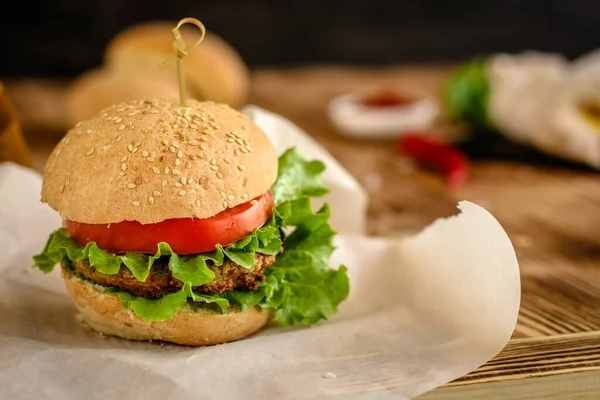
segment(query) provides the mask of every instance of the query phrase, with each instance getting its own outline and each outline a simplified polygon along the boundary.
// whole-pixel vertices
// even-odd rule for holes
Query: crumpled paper
[[[327,165],[326,183],[332,191],[325,197],[333,209],[333,224],[338,233],[332,265],[346,264],[351,282],[350,295],[333,318],[310,327],[269,327],[248,338],[232,343],[200,348],[133,342],[100,335],[85,328],[79,321],[76,310],[64,288],[57,269],[47,276],[31,268],[31,256],[41,250],[49,233],[61,224],[54,210],[39,203],[41,176],[14,164],[0,164],[0,253],[9,257],[0,258],[0,398],[21,399],[269,399],[409,399],[444,384],[477,368],[498,353],[508,341],[516,323],[520,299],[519,268],[512,244],[497,220],[483,208],[466,200],[458,204],[457,216],[438,220],[417,235],[401,239],[364,237],[366,194],[356,181],[319,145],[289,121],[260,108],[250,107],[245,110],[272,138],[280,152],[295,144],[308,158],[321,158]]]

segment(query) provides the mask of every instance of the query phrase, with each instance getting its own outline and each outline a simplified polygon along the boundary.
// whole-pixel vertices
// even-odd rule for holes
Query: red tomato
[[[136,221],[126,221],[109,224],[92,224],[80,223],[64,219],[64,226],[69,236],[83,246],[93,240],[99,248],[114,253],[124,253],[130,251],[155,254],[158,242],[166,242],[178,255],[208,252],[214,250],[217,244],[226,246],[246,236],[261,226],[271,217],[274,204],[272,195],[269,191],[255,199],[224,211],[212,217],[204,219],[189,218],[171,219],[153,224],[142,224]]]

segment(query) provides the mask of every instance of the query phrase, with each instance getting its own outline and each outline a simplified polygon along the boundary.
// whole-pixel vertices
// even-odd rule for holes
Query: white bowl
[[[429,98],[420,98],[405,105],[380,107],[366,105],[361,102],[361,95],[354,93],[337,96],[331,100],[328,107],[328,115],[330,120],[339,132],[348,136],[373,139],[394,138],[405,131],[426,129],[432,126],[439,114],[439,107],[437,102]]]

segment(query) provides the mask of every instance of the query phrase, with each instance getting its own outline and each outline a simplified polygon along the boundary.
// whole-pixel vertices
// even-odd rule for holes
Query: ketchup
[[[361,99],[361,104],[371,107],[383,108],[398,107],[402,107],[410,104],[415,102],[415,99],[401,94],[395,91],[388,89],[383,89],[374,94],[366,96]]]

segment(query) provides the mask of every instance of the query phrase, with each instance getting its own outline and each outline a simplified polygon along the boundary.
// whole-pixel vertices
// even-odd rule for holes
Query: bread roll
[[[209,30],[202,43],[190,51],[183,60],[187,83],[191,89],[187,96],[200,100],[208,100],[227,104],[234,108],[244,105],[247,100],[249,85],[249,70],[239,54],[229,43]],[[120,70],[132,70],[136,72],[156,68],[167,59],[174,56],[172,30],[177,25],[176,21],[151,21],[138,24],[125,29],[113,37],[106,47],[103,63],[110,68]],[[180,29],[185,45],[191,45],[200,37],[200,31],[196,28],[184,24]],[[166,68],[176,75],[175,62]]]
[[[193,310],[188,306],[183,307],[171,318],[165,321],[156,321],[150,322],[137,317],[134,312],[124,309],[119,298],[115,295],[104,294],[105,287],[77,278],[63,267],[62,274],[68,292],[82,316],[86,324],[96,331],[105,334],[138,341],[158,340],[193,346],[218,344],[238,340],[258,331],[270,320],[270,313],[262,311],[258,308],[252,308],[243,312],[238,309],[226,314],[217,313],[202,309]]]
[[[66,98],[67,122],[70,128],[81,121],[91,118],[104,108],[111,105],[128,101],[152,98],[164,98],[177,100],[179,96],[177,77],[171,73],[159,70],[142,72],[126,71],[99,67],[84,72],[73,81],[68,88]]]
[[[189,99],[186,107],[169,100],[147,100],[116,104],[104,110],[92,118],[79,123],[67,133],[54,149],[45,165],[42,192],[42,200],[58,211],[63,218],[82,223],[96,224],[138,221],[143,224],[155,223],[174,218],[209,218],[227,209],[246,202],[267,192],[277,179],[278,159],[275,147],[269,138],[250,118],[226,105]]]

